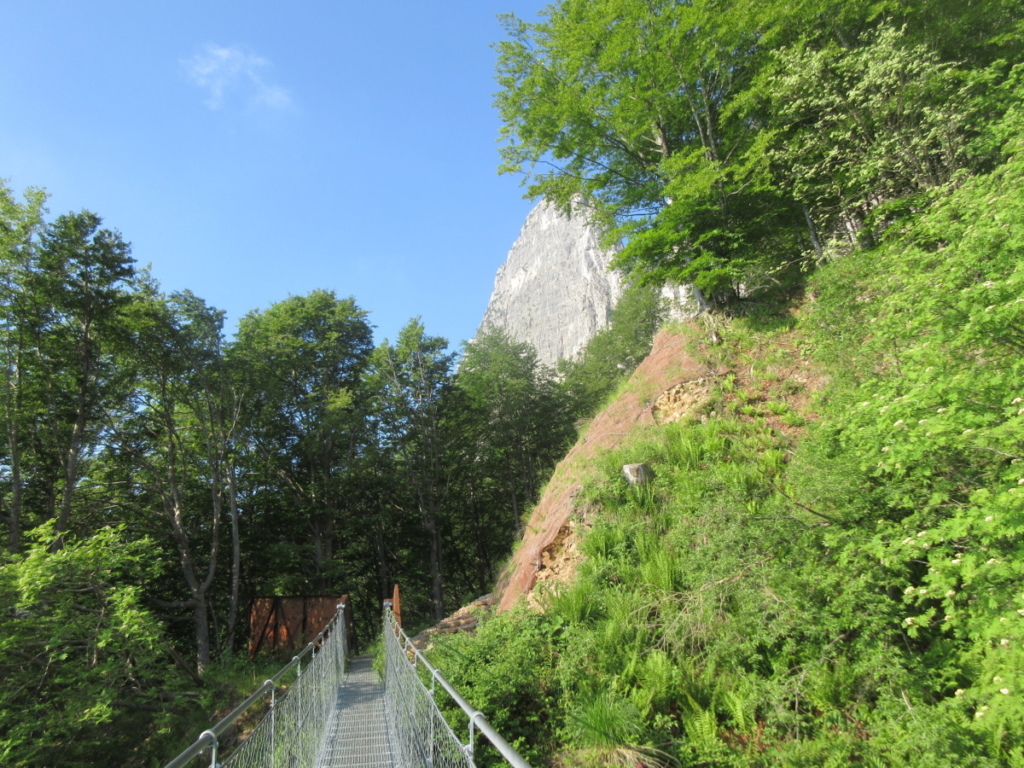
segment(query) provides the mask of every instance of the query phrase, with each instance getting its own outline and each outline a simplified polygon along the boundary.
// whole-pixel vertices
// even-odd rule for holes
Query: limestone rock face
[[[558,360],[576,358],[596,332],[606,325],[623,288],[620,275],[607,269],[614,252],[599,245],[599,232],[587,222],[582,211],[568,218],[542,200],[530,213],[504,264],[498,270],[493,291],[478,332],[493,327],[504,329],[514,340],[534,345],[541,363],[553,366]]]
[[[661,296],[665,309],[663,321],[681,322],[691,319],[700,313],[700,305],[693,286],[688,284],[679,284],[667,283],[662,286]]]

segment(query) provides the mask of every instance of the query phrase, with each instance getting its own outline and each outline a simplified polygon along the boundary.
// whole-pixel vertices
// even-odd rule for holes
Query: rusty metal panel
[[[289,597],[261,597],[252,599],[250,611],[250,631],[249,654],[251,658],[262,651],[296,651],[321,632],[336,614],[338,604],[345,601],[346,596],[334,597],[293,596]]]

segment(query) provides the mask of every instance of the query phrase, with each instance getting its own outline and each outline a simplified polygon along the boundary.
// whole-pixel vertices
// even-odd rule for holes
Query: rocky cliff
[[[480,326],[480,332],[489,327],[503,328],[515,340],[530,343],[536,348],[539,360],[548,365],[579,354],[589,339],[608,322],[609,315],[622,291],[621,277],[607,269],[614,252],[599,245],[599,232],[587,222],[582,212],[568,218],[542,200],[528,215],[521,232],[496,276],[494,289]]]

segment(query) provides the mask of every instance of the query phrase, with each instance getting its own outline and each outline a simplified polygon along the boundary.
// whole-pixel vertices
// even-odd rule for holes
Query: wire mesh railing
[[[338,613],[325,629],[285,666],[217,724],[201,734],[193,744],[164,767],[181,768],[188,765],[205,752],[209,751],[209,765],[213,768],[290,768],[314,765],[345,672],[347,645],[344,603],[338,605]],[[261,704],[269,705],[265,714],[242,742],[223,760],[221,738],[252,709]],[[294,669],[296,676],[291,686],[279,695],[279,682]]]
[[[332,717],[344,717],[347,712],[337,694],[347,672],[345,611],[342,603],[335,618],[300,654],[209,730],[203,732],[192,745],[164,767],[183,768],[207,753],[210,768],[311,768],[317,764]],[[530,768],[526,762],[427,660],[404,633],[390,608],[385,608],[383,634],[385,652],[384,713],[376,723],[355,723],[360,741],[385,739],[395,764],[407,768],[476,768],[474,753],[477,733],[485,737],[511,767]],[[438,708],[436,698],[440,689],[467,716],[466,740],[464,744]],[[265,714],[240,743],[229,752],[222,743],[227,733],[240,729],[240,721],[251,718],[258,705],[266,706]],[[287,691],[278,691],[283,678],[294,670],[296,678]]]
[[[482,713],[474,709],[429,662],[404,633],[391,610],[386,607],[384,613],[385,677],[385,706],[394,746],[398,753],[401,764],[407,768],[474,768],[475,735],[478,731],[493,745],[508,764],[517,768],[529,768],[528,764],[489,724]],[[437,706],[436,696],[440,687],[468,717],[466,742],[462,743]],[[420,669],[429,677],[429,687],[421,680]]]

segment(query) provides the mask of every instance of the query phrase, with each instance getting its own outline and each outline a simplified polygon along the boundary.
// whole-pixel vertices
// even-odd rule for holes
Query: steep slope
[[[614,447],[643,428],[674,420],[703,399],[708,377],[717,375],[685,352],[683,336],[664,329],[656,335],[651,353],[639,366],[617,400],[595,417],[584,435],[557,466],[543,496],[531,515],[520,545],[501,578],[495,592],[495,603],[499,611],[507,610],[523,595],[529,593],[538,582],[553,578],[565,578],[572,567],[576,542],[575,527],[586,520],[587,506],[578,498],[589,463],[600,452]]]
[[[590,338],[608,322],[609,315],[622,291],[620,275],[607,269],[614,251],[602,248],[599,242],[599,232],[587,222],[582,214],[568,218],[542,200],[529,214],[518,238],[510,250],[506,261],[497,272],[494,289],[480,326],[481,332],[489,327],[503,328],[516,341],[527,342],[534,346],[542,363],[552,365],[559,360],[576,356]]]

